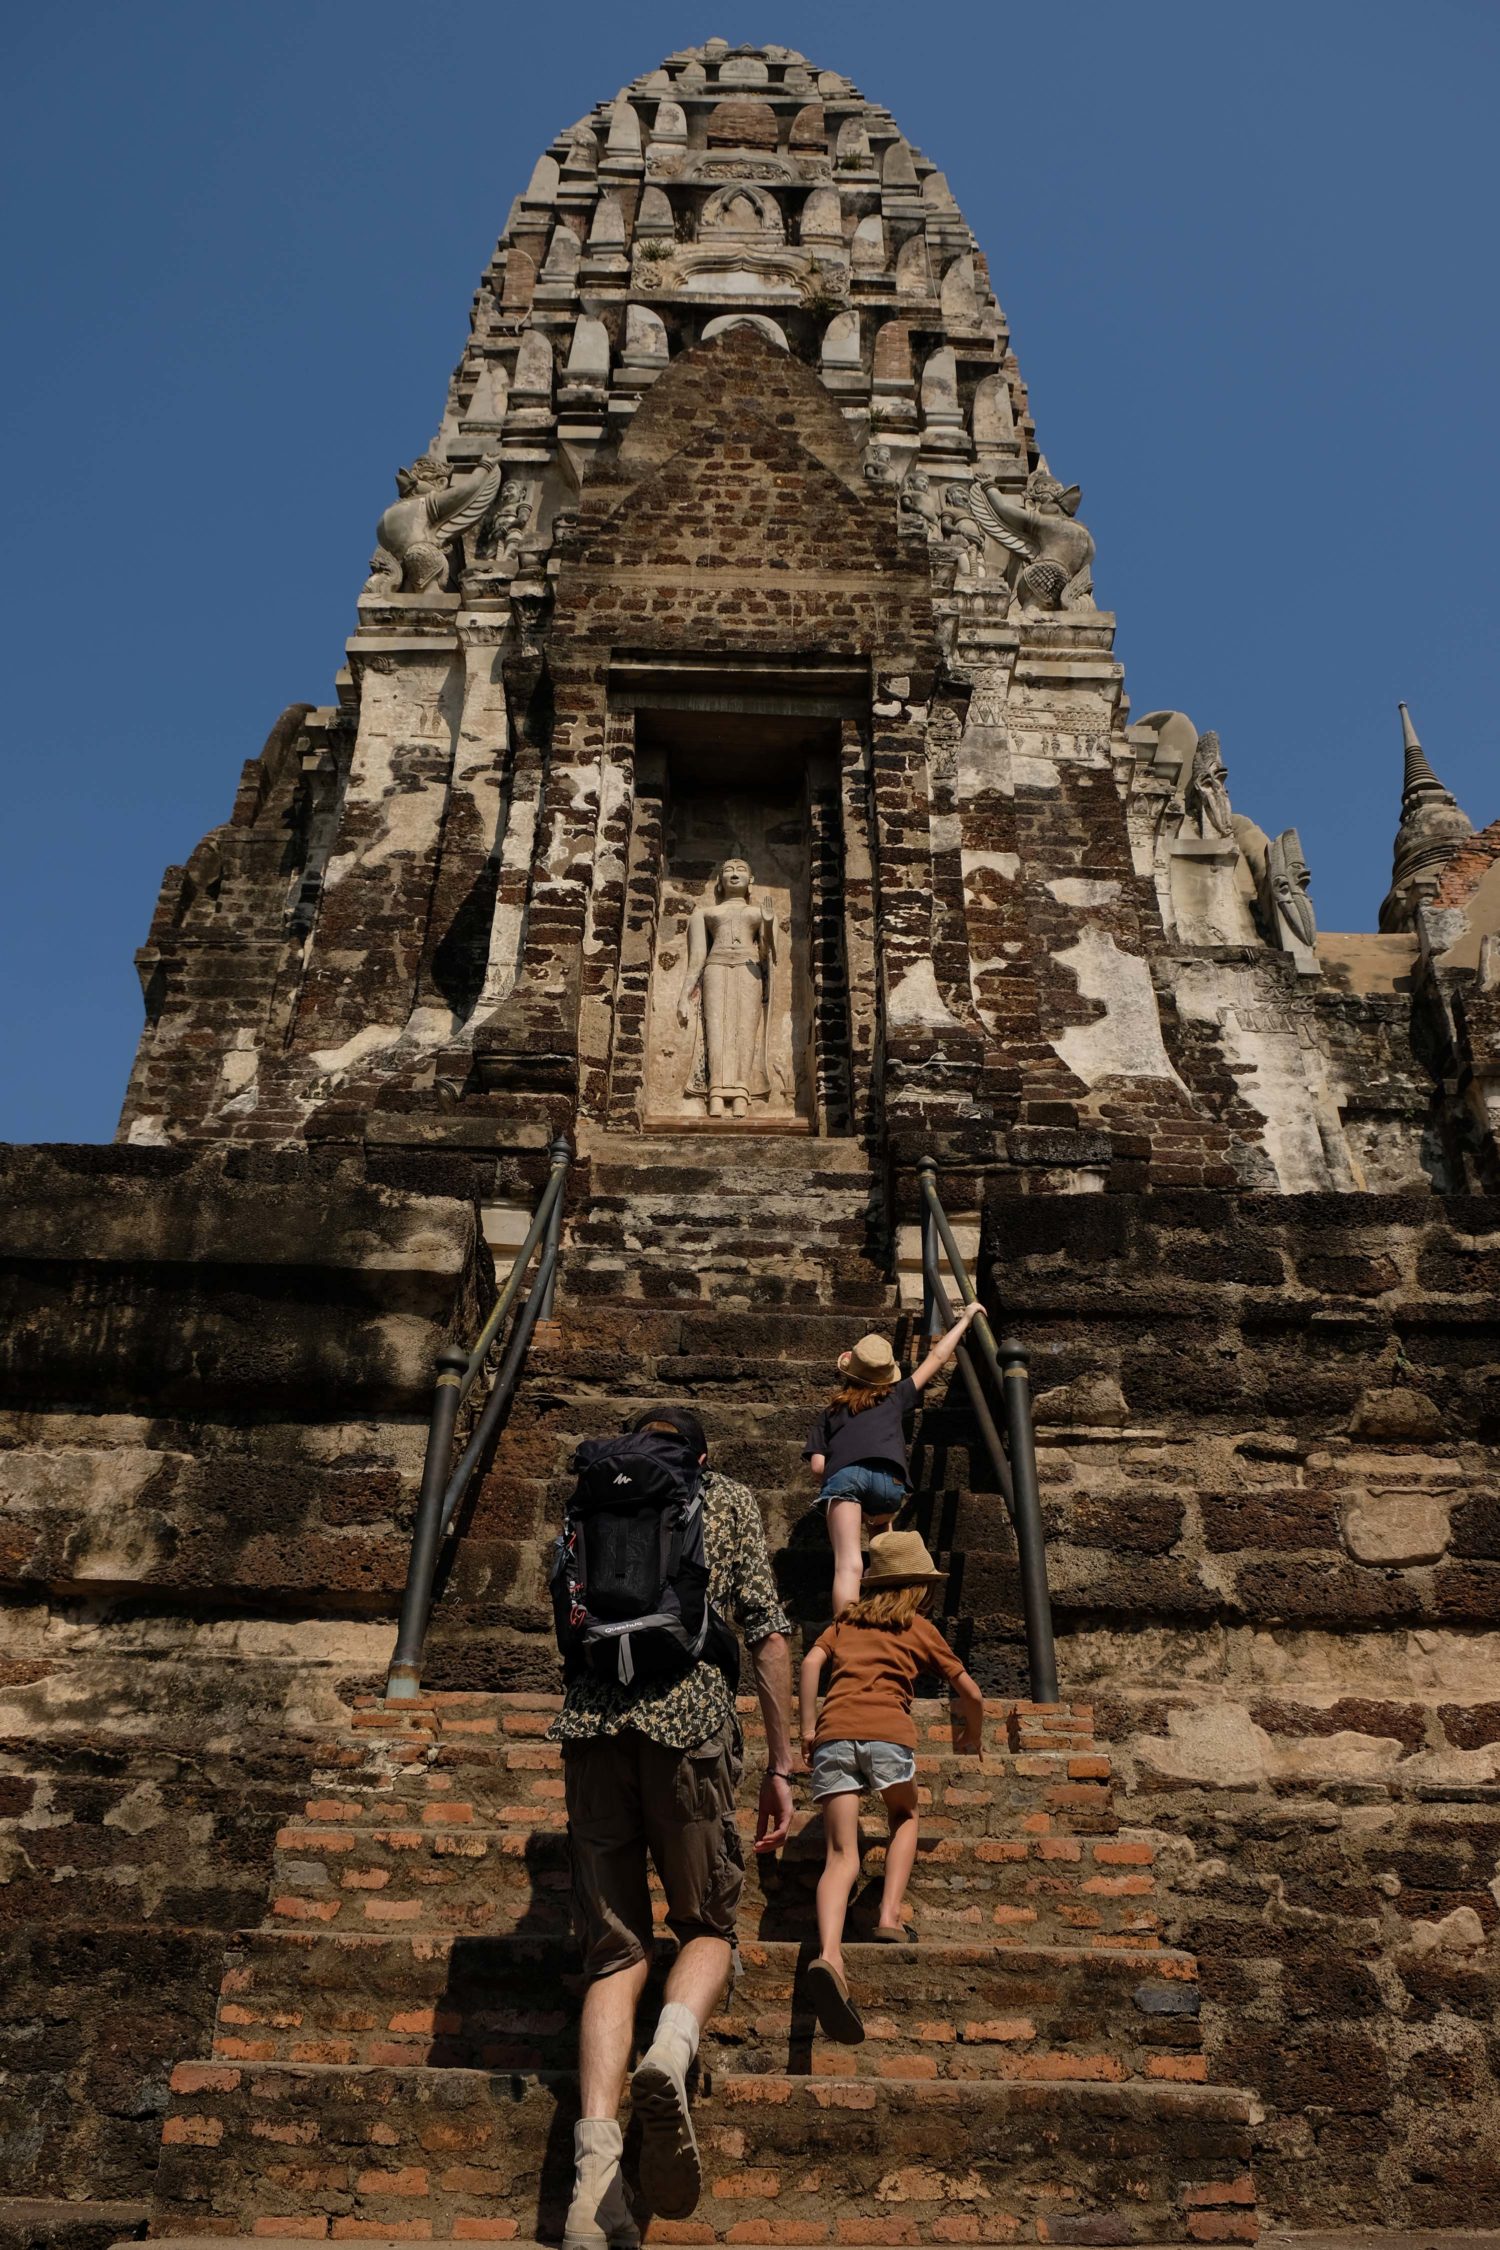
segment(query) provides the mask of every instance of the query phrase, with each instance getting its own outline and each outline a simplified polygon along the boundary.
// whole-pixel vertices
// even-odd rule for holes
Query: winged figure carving
[[[497,456],[485,456],[476,470],[450,480],[443,466],[425,455],[411,469],[397,472],[399,498],[381,516],[367,591],[418,593],[448,585],[449,551],[454,541],[483,522],[501,487],[501,468]]]
[[[968,489],[968,509],[976,525],[1017,559],[1016,589],[1030,606],[1042,609],[1092,608],[1091,567],[1096,545],[1086,528],[1074,520],[1081,497],[1079,486],[1064,486],[1053,477],[1043,459],[1028,480],[1024,498],[1017,499],[974,478]]]

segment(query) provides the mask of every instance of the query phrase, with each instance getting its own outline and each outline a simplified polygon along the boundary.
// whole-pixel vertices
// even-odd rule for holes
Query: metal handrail
[[[1009,1336],[997,1344],[986,1314],[980,1312],[967,1331],[977,1341],[980,1366],[962,1344],[955,1355],[1016,1533],[1031,1699],[1041,1704],[1058,1701],[1056,1658],[1036,1462],[1027,1356],[1019,1340]],[[965,1304],[974,1302],[976,1294],[938,1193],[936,1160],[926,1156],[918,1166],[925,1208],[923,1224],[924,1328],[932,1334],[932,1310],[951,1322],[952,1308],[940,1270],[939,1242]],[[980,1376],[981,1365],[998,1389],[1005,1429],[1004,1448]]]
[[[550,1147],[551,1168],[526,1237],[500,1295],[471,1351],[452,1344],[440,1352],[423,1473],[396,1641],[386,1683],[386,1700],[409,1700],[419,1693],[423,1650],[441,1547],[492,1435],[513,1397],[537,1320],[551,1315],[561,1234],[562,1191],[573,1153],[567,1138],[559,1137]],[[517,1300],[539,1242],[541,1255],[532,1285],[516,1317],[486,1402],[456,1466],[451,1461],[458,1414]]]

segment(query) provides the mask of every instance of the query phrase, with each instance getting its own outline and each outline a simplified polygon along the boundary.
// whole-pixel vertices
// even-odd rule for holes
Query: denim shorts
[[[908,1488],[904,1479],[893,1471],[871,1464],[856,1463],[836,1471],[823,1482],[818,1495],[818,1505],[826,1511],[829,1501],[836,1499],[856,1499],[864,1513],[879,1516],[895,1513],[907,1496]]]
[[[884,1741],[841,1739],[820,1744],[814,1749],[811,1767],[811,1794],[814,1802],[832,1795],[879,1792],[915,1779],[915,1753],[909,1747]]]

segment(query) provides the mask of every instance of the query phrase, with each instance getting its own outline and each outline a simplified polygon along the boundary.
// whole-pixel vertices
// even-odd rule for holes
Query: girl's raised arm
[[[966,1305],[947,1332],[934,1343],[911,1377],[914,1387],[921,1390],[942,1367],[952,1358],[973,1318],[983,1311],[982,1305],[976,1300]]]

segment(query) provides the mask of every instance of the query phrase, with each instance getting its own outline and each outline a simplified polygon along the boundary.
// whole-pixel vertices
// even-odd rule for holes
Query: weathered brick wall
[[[230,1931],[261,1916],[276,1829],[306,1790],[318,1728],[342,1712],[340,1681],[369,1682],[390,1652],[390,1616],[404,1577],[436,1349],[455,1325],[470,1333],[487,1274],[470,1201],[373,1185],[337,1161],[145,1148],[9,1149],[0,1167],[0,1967],[7,1998],[0,2050],[0,2133],[9,2195],[138,2197],[150,2190],[171,2066],[204,2043]]]
[[[1027,1340],[1038,1398],[1041,1473],[1065,1693],[1093,1693],[1121,1775],[1124,1815],[1177,1838],[1178,1934],[1201,1955],[1211,2076],[1255,2087],[1265,2107],[1256,2167],[1267,2208],[1299,2225],[1500,2221],[1500,2086],[1495,2039],[1500,1992],[1500,1716],[1494,1688],[1500,1609],[1500,1345],[1494,1320],[1500,1213],[1482,1198],[999,1198],[987,1213],[987,1265],[1001,1313]],[[997,1660],[1005,1647],[1008,1543],[961,1522],[957,1539],[999,1551],[967,1576],[964,1607],[992,1608]]]

